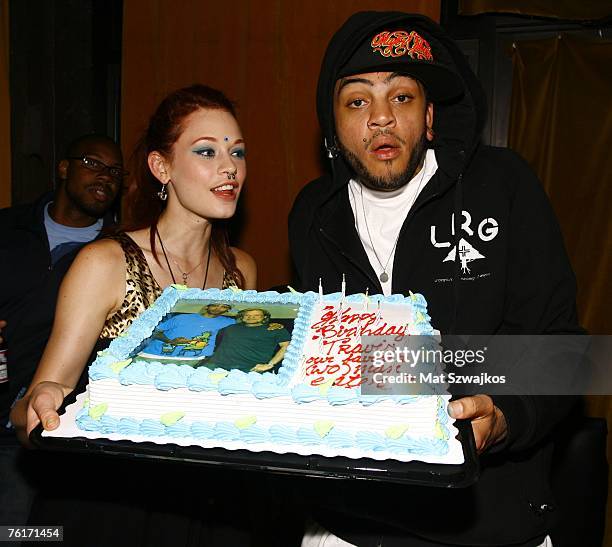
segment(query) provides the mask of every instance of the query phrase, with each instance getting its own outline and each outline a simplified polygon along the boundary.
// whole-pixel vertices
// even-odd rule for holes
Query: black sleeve
[[[511,213],[511,229],[504,314],[504,322],[498,334],[545,334],[549,335],[570,334],[577,335],[585,333],[578,324],[575,302],[576,283],[563,242],[561,231],[550,204],[540,182],[527,164],[517,155],[507,150],[507,164],[511,175],[517,181]],[[507,422],[508,435],[503,447],[514,450],[521,450],[537,443],[562,421],[576,402],[577,397],[567,396],[537,395],[537,386],[530,386],[535,395],[493,396],[494,403],[503,412]],[[553,357],[537,365],[554,369]]]

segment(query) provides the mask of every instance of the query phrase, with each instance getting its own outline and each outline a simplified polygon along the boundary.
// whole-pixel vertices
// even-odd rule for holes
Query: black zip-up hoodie
[[[434,105],[434,148],[439,167],[414,204],[402,226],[395,253],[392,284],[394,293],[420,292],[426,297],[433,325],[443,333],[474,334],[542,334],[581,333],[575,310],[575,279],[566,255],[558,225],[541,185],[526,163],[510,150],[481,146],[479,139],[487,111],[482,88],[455,43],[437,25],[425,17],[394,12],[363,12],[353,15],[331,40],[322,65],[317,98],[319,120],[331,159],[332,173],[307,184],[297,197],[289,218],[290,247],[301,289],[316,290],[321,277],[325,292],[338,291],[344,273],[348,293],[383,291],[360,241],[349,201],[347,185],[353,174],[334,146],[333,90],[339,70],[365,38],[380,30],[414,29],[429,41],[437,61],[453,69],[463,80],[464,95],[452,103]],[[481,477],[473,487],[451,491],[425,488],[345,482],[340,489],[336,481],[325,503],[324,486],[316,504],[337,516],[319,519],[337,535],[360,545],[367,545],[367,539],[385,535],[384,545],[538,545],[549,530],[555,505],[548,486],[552,429],[567,415],[573,399],[560,397],[495,396],[494,401],[504,414],[509,428],[506,440],[481,457]],[[430,540],[406,540],[413,535]]]

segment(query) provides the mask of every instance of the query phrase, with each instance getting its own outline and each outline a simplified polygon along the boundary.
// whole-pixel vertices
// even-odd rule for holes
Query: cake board
[[[207,448],[169,444],[160,445],[153,442],[135,442],[123,440],[93,439],[82,437],[43,436],[43,430],[40,424],[30,433],[30,441],[37,447],[42,449],[104,455],[111,457],[142,458],[200,465],[211,468],[222,466],[227,470],[256,471],[288,475],[318,477],[333,479],[354,479],[448,488],[460,488],[471,486],[479,477],[479,464],[471,425],[468,420],[456,420],[455,426],[459,432],[457,437],[463,449],[464,460],[463,464],[435,464],[416,461],[404,462],[393,460],[376,460],[365,458],[356,459],[345,457],[304,456],[292,453],[254,452],[247,450],[232,450],[221,448]],[[73,392],[67,396],[58,413],[63,416],[68,405],[74,404],[81,393]]]

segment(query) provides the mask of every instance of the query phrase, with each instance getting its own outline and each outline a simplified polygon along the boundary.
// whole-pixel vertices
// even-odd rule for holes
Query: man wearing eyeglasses
[[[12,464],[4,459],[11,458],[10,439],[12,433],[8,419],[11,403],[27,389],[50,334],[58,291],[63,277],[80,247],[99,236],[103,227],[113,222],[112,208],[119,193],[125,174],[121,150],[111,138],[100,135],[87,135],[78,138],[69,145],[65,156],[57,166],[58,181],[54,192],[44,195],[34,203],[16,206],[0,210],[0,337],[4,338],[7,346],[8,370],[8,389],[0,389],[0,440],[5,444],[0,449],[0,466]],[[15,518],[3,520],[21,524],[19,517],[20,490],[17,485],[0,484],[0,489],[14,497]],[[21,499],[24,506],[26,496],[21,489]]]
[[[76,139],[69,145],[64,158],[59,163],[57,169],[58,180],[55,191],[40,198],[32,204],[14,206],[0,211],[0,319],[7,322],[0,335],[6,339],[8,354],[9,394],[2,393],[0,400],[0,431],[5,427],[10,405],[21,389],[27,387],[40,358],[51,328],[59,284],[80,247],[98,237],[104,225],[112,223],[113,217],[111,210],[121,187],[125,174],[121,150],[111,138],[100,135],[86,135]]]

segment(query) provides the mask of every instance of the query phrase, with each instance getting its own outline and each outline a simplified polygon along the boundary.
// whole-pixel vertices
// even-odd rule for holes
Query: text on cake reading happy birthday
[[[377,312],[356,312],[350,307],[340,313],[336,307],[328,305],[323,310],[320,320],[311,325],[312,340],[319,340],[319,350],[316,355],[307,356],[305,371],[311,385],[319,385],[325,382],[330,377],[335,377],[334,385],[348,387],[358,387],[362,381],[360,369],[364,362],[364,355],[371,355],[376,351],[383,351],[395,344],[371,344],[364,346],[361,341],[361,336],[394,337],[400,339],[406,335],[406,325],[391,324],[381,320]]]

